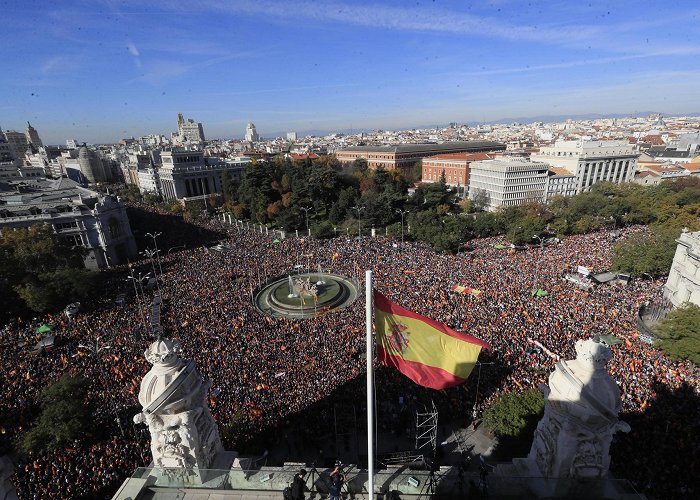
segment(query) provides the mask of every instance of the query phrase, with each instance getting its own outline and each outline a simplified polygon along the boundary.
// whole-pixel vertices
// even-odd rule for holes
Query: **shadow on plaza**
[[[651,494],[655,498],[696,498],[700,490],[700,410],[700,397],[691,385],[685,384],[672,391],[668,386],[655,381],[651,386],[656,396],[647,402],[645,410],[640,413],[622,413],[620,419],[627,422],[632,429],[628,434],[620,433],[615,435],[611,448],[611,472],[615,477],[626,478],[642,493]]]
[[[151,211],[138,207],[129,206],[127,210],[130,223],[138,247],[140,251],[153,246],[153,240],[145,234],[158,232],[162,234],[156,239],[163,256],[170,249],[184,246],[188,248],[205,244],[212,244],[228,237],[225,233],[205,228],[197,224],[191,223],[185,220],[182,215],[166,214]]]
[[[331,467],[336,460],[367,466],[366,381],[364,374],[360,374],[301,411],[284,417],[276,426],[262,430],[246,440],[235,442],[236,428],[232,426],[223,432],[226,447],[238,450],[242,455],[261,456],[267,450],[267,465],[280,465],[285,462],[315,463],[319,467]],[[469,427],[476,394],[477,374],[476,369],[466,383],[456,387],[439,391],[418,386],[394,369],[380,366],[375,369],[376,407],[376,458],[402,452],[415,452],[416,412],[431,410],[433,401],[438,414],[437,446],[436,457],[443,464],[456,463],[469,453],[469,448],[452,442],[441,446],[442,442],[452,436],[452,430]],[[482,371],[478,397],[480,401],[492,395],[508,373],[508,368],[495,363]],[[430,455],[425,450],[415,453]]]

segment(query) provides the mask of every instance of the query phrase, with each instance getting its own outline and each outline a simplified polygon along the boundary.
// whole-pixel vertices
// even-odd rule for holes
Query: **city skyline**
[[[484,6],[467,6],[457,2],[383,2],[379,3],[242,1],[229,5],[195,0],[151,3],[66,1],[58,6],[41,1],[2,7],[8,28],[3,36],[9,70],[0,75],[0,127],[20,130],[30,120],[47,144],[59,144],[72,137],[89,142],[115,142],[124,137],[175,131],[178,111],[202,123],[207,138],[243,137],[246,123],[253,121],[262,136],[286,130],[394,129],[452,122],[487,122],[505,118],[547,115],[626,114],[654,111],[681,115],[700,111],[700,74],[697,18],[700,10],[693,2],[683,1],[664,6],[664,10],[633,2],[571,4],[567,2],[549,2],[526,6],[514,0],[495,0]]]

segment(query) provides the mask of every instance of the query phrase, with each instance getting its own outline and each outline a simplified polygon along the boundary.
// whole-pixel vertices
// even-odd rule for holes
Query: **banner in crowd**
[[[435,389],[443,389],[463,383],[469,376],[478,358],[481,348],[491,349],[488,343],[466,334],[457,332],[438,322],[407,310],[392,302],[380,293],[374,290],[375,321],[377,350],[377,358],[385,364],[394,367],[419,385]]]
[[[451,288],[452,291],[463,294],[470,294],[476,297],[477,297],[481,294],[480,290],[455,284]]]

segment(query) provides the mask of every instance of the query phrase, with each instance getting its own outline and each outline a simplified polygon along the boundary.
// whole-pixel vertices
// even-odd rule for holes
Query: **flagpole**
[[[366,389],[367,403],[367,439],[368,473],[368,496],[369,500],[374,500],[374,463],[373,420],[374,408],[373,385],[373,350],[372,327],[372,271],[367,269],[365,282],[366,294],[366,376],[367,387]]]

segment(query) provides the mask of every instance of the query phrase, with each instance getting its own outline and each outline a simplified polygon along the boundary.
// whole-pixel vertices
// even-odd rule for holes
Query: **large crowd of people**
[[[581,265],[598,272],[609,269],[613,244],[609,231],[568,237],[558,244],[515,252],[497,247],[500,238],[474,240],[466,253],[438,255],[423,243],[378,238],[315,240],[290,238],[275,242],[271,236],[212,219],[193,222],[205,229],[229,235],[223,252],[202,246],[162,255],[163,334],[181,343],[184,356],[195,360],[200,371],[214,382],[209,404],[230,449],[275,436],[278,428],[312,405],[322,406],[288,438],[296,440],[312,439],[324,422],[323,405],[363,401],[364,384],[353,383],[364,374],[364,306],[362,296],[352,306],[303,320],[271,319],[257,312],[250,294],[265,278],[289,273],[298,264],[362,280],[365,268],[375,271],[375,287],[397,304],[489,342],[493,349],[482,353],[482,360],[495,362],[482,368],[478,390],[473,378],[457,388],[439,392],[421,388],[388,368],[377,372],[377,399],[381,402],[399,401],[400,397],[435,401],[443,415],[470,418],[474,404],[479,415],[501,391],[524,391],[545,382],[558,357],[572,359],[575,340],[611,333],[623,342],[612,347],[614,356],[608,368],[620,387],[624,418],[632,423],[632,432],[616,437],[612,449],[612,473],[629,480],[641,491],[675,498],[698,492],[700,431],[697,424],[700,371],[692,363],[673,361],[657,349],[641,341],[634,320],[639,305],[660,300],[663,281],[633,280],[627,285],[601,285],[589,291],[562,278]],[[36,399],[41,390],[65,373],[86,375],[91,381],[88,398],[95,412],[96,432],[62,448],[30,456],[18,465],[14,478],[21,499],[109,497],[123,479],[151,461],[147,429],[133,425],[130,418],[140,410],[136,397],[140,381],[150,367],[142,355],[151,340],[140,320],[138,308],[145,305],[134,297],[121,306],[113,299],[131,285],[118,276],[111,287],[73,319],[57,314],[25,321],[18,319],[0,329],[1,426],[4,434],[17,437],[29,428],[36,415]],[[52,322],[61,342],[51,351],[37,356],[29,352],[39,322]],[[380,428],[402,433],[407,424],[403,419],[379,419]],[[111,347],[95,354],[77,345],[94,343],[98,337]],[[482,291],[478,296],[452,293],[455,283]],[[549,292],[545,298],[531,295],[537,287]],[[625,228],[622,238],[645,228]]]

